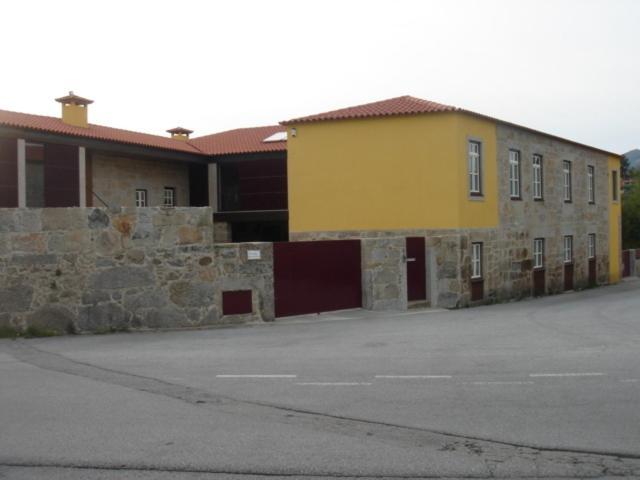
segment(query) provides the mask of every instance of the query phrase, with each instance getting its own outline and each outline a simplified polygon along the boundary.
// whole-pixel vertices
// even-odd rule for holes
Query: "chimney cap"
[[[189,135],[194,132],[193,131],[182,127],[177,127],[167,130],[167,132],[171,134],[176,134],[180,135],[181,134],[185,135]]]
[[[93,103],[93,100],[82,97],[75,95],[73,91],[69,91],[68,95],[55,99],[55,101],[65,104],[86,105]]]

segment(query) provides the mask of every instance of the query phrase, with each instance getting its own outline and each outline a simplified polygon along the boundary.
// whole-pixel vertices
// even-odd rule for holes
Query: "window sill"
[[[472,282],[470,283],[479,283],[484,281],[484,279],[481,275],[481,277],[471,277],[470,281]]]
[[[544,198],[542,197],[535,197],[532,199],[536,202],[544,202]]]

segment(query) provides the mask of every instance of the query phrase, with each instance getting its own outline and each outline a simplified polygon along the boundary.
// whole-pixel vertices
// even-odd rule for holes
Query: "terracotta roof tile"
[[[456,107],[442,104],[409,96],[403,96],[394,98],[336,110],[293,119],[282,122],[282,125],[323,121],[389,116],[454,111],[460,110]]]
[[[56,134],[122,143],[199,154],[203,153],[198,148],[187,142],[170,138],[143,133],[91,124],[86,128],[69,125],[63,122],[60,118],[0,110],[0,126],[28,129]]]
[[[265,139],[279,132],[286,132],[286,128],[279,125],[273,125],[264,127],[244,128],[236,129],[195,138],[190,140],[189,143],[195,146],[203,152],[210,155],[284,151],[288,148],[285,140],[265,142]]]

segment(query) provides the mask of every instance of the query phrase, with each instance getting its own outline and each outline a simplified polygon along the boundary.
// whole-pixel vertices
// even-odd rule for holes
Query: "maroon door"
[[[13,208],[18,207],[18,185],[17,162],[17,140],[0,138],[0,208]]]
[[[574,286],[573,275],[574,277],[574,266],[571,262],[564,265],[564,290],[566,291],[573,290]]]
[[[408,301],[413,301],[426,300],[426,278],[425,237],[406,237],[407,287]]]
[[[588,262],[588,282],[590,287],[592,287],[596,286],[597,282],[597,275],[596,258],[594,257],[595,258],[590,258]]]
[[[282,242],[274,243],[274,281],[275,315],[279,317],[361,307],[362,302],[361,255],[361,244],[359,240],[341,240],[339,241]]]
[[[46,207],[70,207],[79,206],[79,175],[78,146],[51,144],[45,144],[45,150],[44,173],[44,199]]]
[[[622,277],[626,277],[630,276],[631,268],[631,259],[630,250],[625,250],[622,252],[623,262],[623,272]]]
[[[545,282],[545,271],[543,268],[533,269],[533,296],[541,296],[545,294],[546,287]]]

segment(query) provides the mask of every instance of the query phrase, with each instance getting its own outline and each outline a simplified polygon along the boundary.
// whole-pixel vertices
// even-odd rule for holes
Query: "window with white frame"
[[[587,168],[588,192],[588,202],[593,204],[595,201],[595,170],[594,166],[589,165]]]
[[[596,233],[592,233],[588,235],[588,257],[591,259],[596,257]]]
[[[572,263],[573,259],[573,237],[569,235],[568,236],[564,236],[564,262],[567,263]]]
[[[572,183],[571,162],[564,159],[563,164],[563,197],[565,202],[571,202],[572,198]]]
[[[534,153],[532,161],[532,176],[533,198],[539,200],[543,198],[543,159],[541,155],[535,154]]]
[[[482,243],[477,242],[472,244],[472,257],[471,261],[472,265],[472,274],[471,278],[475,279],[482,278]]]
[[[173,187],[165,187],[164,190],[164,200],[163,205],[166,207],[174,207],[176,206],[175,197],[175,188]]]
[[[136,189],[135,194],[135,203],[136,207],[147,207],[147,190],[143,189]]]
[[[469,190],[471,195],[475,195],[477,196],[482,195],[481,176],[481,143],[477,141],[468,141],[468,160],[469,182]]]
[[[520,181],[520,152],[515,150],[509,150],[509,178],[510,198],[520,198],[521,194]]]
[[[535,238],[533,245],[533,267],[539,269],[544,267],[544,238]]]

